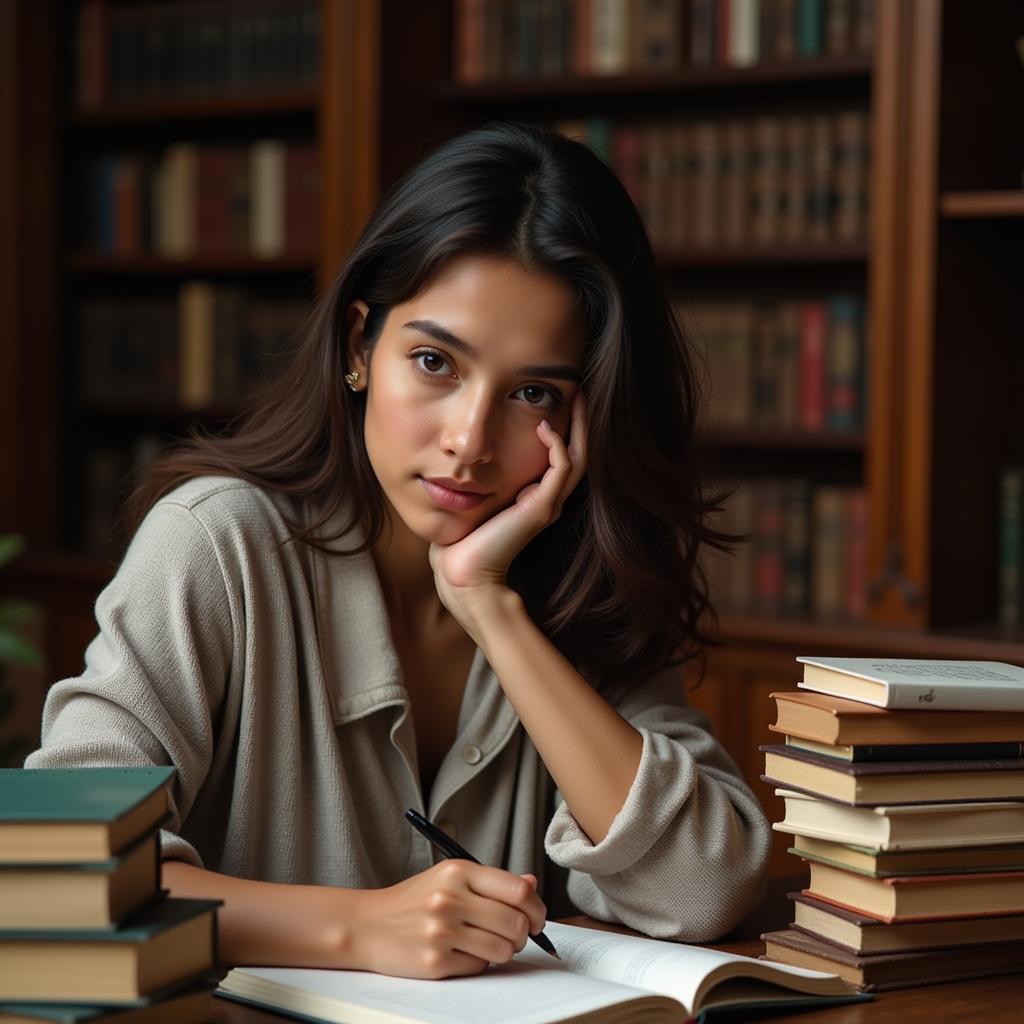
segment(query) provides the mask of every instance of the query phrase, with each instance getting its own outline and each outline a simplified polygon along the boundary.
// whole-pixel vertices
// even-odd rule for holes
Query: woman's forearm
[[[594,844],[601,842],[624,804],[639,767],[643,744],[642,736],[578,673],[530,618],[518,594],[508,589],[497,590],[480,606],[475,625],[479,644],[577,822]]]
[[[302,966],[345,969],[358,966],[352,960],[352,922],[358,902],[366,895],[359,890],[308,885],[274,883],[241,879],[207,870],[176,860],[164,860],[162,864],[163,885],[174,897],[224,900],[218,914],[220,961],[226,965]]]

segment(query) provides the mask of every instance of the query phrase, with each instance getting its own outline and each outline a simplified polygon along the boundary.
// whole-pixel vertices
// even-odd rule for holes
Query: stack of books
[[[767,959],[836,973],[865,992],[1024,970],[1024,669],[995,662],[941,662],[839,658],[798,658],[806,666],[799,691],[772,693],[778,717],[770,729],[785,736],[784,743],[764,746],[766,779],[785,802],[785,819],[772,827],[793,837],[790,851],[809,865],[809,886],[790,896],[795,906],[791,928],[764,934]]]
[[[168,814],[168,784],[175,771],[167,766],[136,768],[14,769],[0,771],[0,1024],[26,1024],[37,1021],[103,1024],[188,1024],[208,1019],[211,993],[217,982],[217,901],[172,899],[160,887],[159,829]]]

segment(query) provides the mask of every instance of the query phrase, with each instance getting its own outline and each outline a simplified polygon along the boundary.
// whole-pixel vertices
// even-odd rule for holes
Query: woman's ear
[[[346,373],[354,371],[359,374],[358,390],[365,390],[367,378],[367,356],[364,338],[364,327],[366,318],[369,312],[369,306],[362,300],[355,300],[350,305],[346,314]]]

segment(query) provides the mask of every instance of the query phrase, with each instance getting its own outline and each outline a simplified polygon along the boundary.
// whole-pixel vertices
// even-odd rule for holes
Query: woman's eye
[[[526,385],[519,389],[517,393],[521,393],[526,403],[541,408],[552,408],[559,404],[560,399],[552,392],[545,388],[535,385]]]
[[[427,351],[414,354],[413,359],[417,362],[420,367],[430,375],[440,375],[441,371],[448,366],[447,360],[436,352]]]

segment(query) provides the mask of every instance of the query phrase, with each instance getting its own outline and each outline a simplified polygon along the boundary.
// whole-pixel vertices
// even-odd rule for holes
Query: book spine
[[[800,309],[801,334],[800,341],[800,427],[807,431],[816,433],[825,427],[825,393],[824,376],[825,372],[826,312],[824,304],[817,302],[802,303]]]
[[[867,601],[868,511],[867,492],[861,487],[847,494],[846,515],[846,533],[844,541],[845,599],[845,613],[851,620],[863,619],[866,613]]]
[[[751,177],[752,193],[751,238],[754,243],[765,245],[777,242],[780,236],[782,220],[779,200],[783,194],[782,163],[782,122],[779,117],[756,117],[753,127],[753,169]]]
[[[250,249],[256,255],[266,257],[278,256],[283,252],[285,239],[285,145],[279,140],[262,140],[253,144],[251,148],[251,204]]]
[[[714,63],[715,45],[715,34],[714,29],[716,13],[715,0],[690,0],[690,17],[689,58],[692,66],[708,66]]]
[[[797,0],[797,51],[800,56],[807,57],[819,56],[822,51],[824,22],[824,0]]]
[[[749,148],[747,123],[740,119],[730,119],[722,128],[722,145],[720,167],[720,177],[722,200],[720,215],[721,231],[721,243],[731,246],[741,246],[747,238],[747,164]]]
[[[777,391],[779,426],[791,428],[798,426],[800,405],[801,333],[799,305],[794,302],[785,302],[779,306],[779,377]]]
[[[853,7],[855,0],[827,0],[827,8],[825,16],[824,39],[824,50],[830,56],[844,56],[850,51],[852,44],[852,31]]]
[[[455,77],[461,84],[473,84],[484,80],[486,73],[484,46],[484,5],[487,0],[458,0],[455,6],[454,19]]]
[[[691,138],[693,143],[691,151],[691,189],[692,243],[702,247],[715,245],[718,240],[717,203],[719,163],[720,125],[712,121],[698,121],[693,126]]]
[[[823,618],[837,618],[843,613],[844,580],[843,576],[844,494],[842,489],[833,487],[823,487],[818,489],[814,496],[813,607],[816,616]]]
[[[180,401],[183,406],[190,409],[201,409],[213,402],[215,379],[214,334],[215,316],[215,292],[213,286],[205,282],[189,282],[182,286],[180,294]]]
[[[727,58],[730,65],[740,67],[752,66],[759,60],[758,31],[760,17],[759,10],[759,0],[728,0],[730,4],[729,22],[729,37],[727,45]]]
[[[826,385],[827,389],[825,400],[826,413],[825,418],[828,429],[841,431],[855,430],[861,426],[861,382],[863,378],[861,363],[862,354],[859,301],[856,296],[836,296],[827,303]]]
[[[793,479],[785,482],[783,486],[784,500],[784,556],[783,611],[801,616],[809,610],[809,596],[811,541],[811,521],[812,486],[809,480]]]
[[[631,13],[630,33],[632,41],[631,70],[639,73],[666,72],[678,69],[682,52],[681,29],[681,4],[665,2],[665,0],[634,0],[629,6]]]
[[[590,63],[593,74],[601,75],[618,75],[628,72],[630,52],[630,20],[627,0],[592,0],[591,25],[592,30]]]
[[[756,501],[755,542],[755,595],[758,611],[768,615],[777,614],[782,610],[785,572],[783,490],[781,481],[767,480],[759,483]]]
[[[997,759],[1016,759],[1024,757],[1024,742],[1014,742],[926,744],[852,745],[852,761],[858,763],[897,761]]]
[[[759,308],[755,315],[753,352],[754,374],[753,397],[753,418],[755,422],[776,426],[779,420],[779,383],[781,378],[779,320],[777,308]]]
[[[782,181],[781,186],[781,238],[790,243],[800,243],[804,240],[807,218],[807,158],[806,123],[804,117],[792,116],[783,119],[781,142]]]
[[[833,204],[834,239],[845,242],[861,241],[867,234],[868,208],[867,186],[869,163],[868,125],[867,115],[862,111],[850,111],[837,116],[834,123],[833,180]]]
[[[677,122],[670,125],[668,131],[668,184],[666,214],[665,245],[673,249],[679,248],[686,243],[687,217],[686,167],[687,161],[688,132],[685,123]]]

